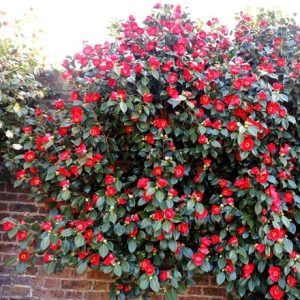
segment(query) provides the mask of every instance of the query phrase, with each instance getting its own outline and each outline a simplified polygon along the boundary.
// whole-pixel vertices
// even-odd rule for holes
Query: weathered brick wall
[[[40,266],[33,267],[24,275],[17,274],[14,267],[10,267],[4,266],[4,262],[9,256],[18,254],[18,248],[16,239],[8,239],[7,234],[0,230],[0,300],[13,299],[75,299],[73,300],[82,299],[109,300],[109,295],[110,285],[113,281],[109,276],[91,270],[80,276],[76,274],[76,270],[72,269],[67,269],[60,273],[53,275],[48,275],[43,273]],[[35,215],[43,214],[43,206],[35,204],[32,200],[28,200],[26,193],[7,184],[0,186],[0,220],[8,216],[20,219],[25,212]],[[224,296],[224,289],[216,287],[213,278],[209,277],[202,277],[197,280],[197,285],[189,289],[187,294],[177,297],[181,300],[221,300]],[[164,296],[159,296],[152,299],[162,300]]]

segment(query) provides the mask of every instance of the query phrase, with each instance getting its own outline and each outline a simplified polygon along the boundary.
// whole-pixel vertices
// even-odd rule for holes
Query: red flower
[[[265,245],[260,243],[258,244],[256,244],[255,247],[256,251],[260,253],[263,253],[265,249]]]
[[[156,143],[155,142],[153,135],[150,133],[149,133],[145,136],[145,140],[148,144],[152,145]]]
[[[193,263],[197,266],[201,266],[203,264],[204,260],[204,254],[200,253],[195,253],[197,254],[193,254],[192,259]]]
[[[277,282],[281,277],[281,268],[279,267],[273,266],[269,268],[268,273],[269,273],[269,277],[273,282]]]
[[[103,262],[104,267],[105,266],[109,266],[114,264],[116,260],[116,257],[111,253],[109,253],[105,258]]]
[[[145,93],[143,96],[143,101],[146,103],[152,102],[153,98],[153,95],[150,93]]]
[[[151,265],[151,261],[149,259],[145,259],[141,261],[140,263],[140,267],[144,272],[148,267],[149,266]]]
[[[28,151],[24,153],[24,160],[27,162],[31,162],[35,159],[35,155],[34,151]]]
[[[92,128],[91,126],[90,132],[89,130],[90,136],[97,137],[101,134],[101,128],[98,126],[93,126]]]
[[[273,241],[278,241],[278,240],[283,238],[285,234],[283,230],[281,229],[275,228],[271,230],[270,230],[268,234],[267,235],[268,239],[272,240]]]
[[[233,132],[237,130],[238,128],[237,122],[232,120],[233,121],[229,121],[227,125],[227,129],[231,132]]]
[[[251,137],[248,137],[244,138],[244,139],[240,146],[241,150],[246,151],[244,152],[248,152],[252,150],[254,146],[254,144],[255,144],[253,139]]]
[[[168,180],[167,180],[163,178],[158,178],[157,181],[157,186],[161,188],[163,188],[167,186],[168,184]]]
[[[54,106],[57,110],[61,110],[63,109],[65,104],[63,99],[59,99],[54,102]]]
[[[184,176],[185,169],[183,165],[178,165],[174,168],[174,172],[173,173],[175,177],[180,178]]]
[[[296,288],[297,284],[297,281],[295,277],[291,275],[288,275],[287,278],[287,283],[290,287],[295,288]]]
[[[17,238],[19,241],[23,241],[24,240],[28,237],[28,233],[26,231],[22,231],[22,230],[17,233]]]
[[[149,182],[149,178],[140,178],[137,183],[137,187],[141,189],[147,189]]]
[[[199,136],[197,140],[199,144],[206,144],[208,142],[208,138],[203,134]]]
[[[71,118],[74,124],[78,124],[82,122],[83,116],[83,111],[81,107],[77,106],[70,108]]]
[[[162,270],[161,269],[159,276],[159,277],[161,281],[165,281],[170,278],[170,275],[168,271]]]
[[[74,101],[79,100],[79,92],[77,91],[73,91],[70,96],[71,101]]]
[[[152,276],[155,272],[155,267],[153,265],[149,265],[145,270],[145,271],[148,276]]]
[[[113,184],[115,181],[115,177],[109,174],[108,173],[105,177],[105,184],[110,185],[108,184]]]
[[[170,73],[167,79],[167,82],[173,84],[177,82],[178,78],[177,74],[175,73]]]
[[[219,215],[221,211],[221,209],[219,205],[212,205],[211,210],[212,214],[215,215]]]
[[[19,253],[18,257],[19,261],[24,262],[24,263],[28,261],[30,258],[30,253],[27,251],[23,251]]]
[[[112,197],[112,196],[116,195],[117,192],[114,186],[109,186],[106,188],[106,192],[105,193],[108,197]]]
[[[92,265],[94,266],[98,266],[100,262],[100,255],[96,253],[95,253],[90,256],[90,260],[89,260]]]
[[[163,168],[159,166],[155,167],[154,167],[152,171],[153,175],[157,176],[161,176],[163,172]]]
[[[38,177],[33,177],[30,181],[30,185],[33,186],[37,187],[38,186],[42,184],[42,180]]]
[[[149,68],[155,70],[159,69],[160,65],[160,63],[158,59],[159,58],[154,57],[150,57],[148,60],[149,66]]]
[[[71,152],[70,150],[66,150],[62,152],[59,157],[60,160],[64,161],[70,158],[71,156]]]
[[[187,235],[188,231],[189,231],[189,227],[188,223],[182,223],[180,224],[179,224],[177,228],[178,228],[178,231],[183,235]]]
[[[242,276],[244,279],[248,279],[254,271],[255,269],[255,265],[253,263],[249,263],[245,265],[244,264],[242,268],[243,272]]]
[[[279,300],[283,298],[284,297],[284,293],[280,288],[278,285],[273,285],[270,289],[270,294],[272,298],[272,299],[277,300]]]
[[[9,231],[13,229],[16,225],[16,224],[10,221],[7,221],[3,223],[3,230],[5,231]]]
[[[164,129],[168,127],[168,125],[169,125],[167,120],[166,119],[162,119],[156,118],[153,122],[154,126],[160,129]]]
[[[172,219],[174,218],[176,214],[174,210],[172,208],[168,208],[164,210],[164,217],[167,219]]]
[[[42,222],[40,225],[41,229],[45,230],[46,231],[50,231],[52,228],[52,223],[49,221],[44,221],[46,222]]]
[[[53,260],[53,255],[52,255],[47,252],[45,252],[43,256],[43,261],[44,263],[48,263]]]

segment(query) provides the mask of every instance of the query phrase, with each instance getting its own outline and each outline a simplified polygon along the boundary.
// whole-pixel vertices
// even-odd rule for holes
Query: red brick
[[[65,290],[64,293],[64,298],[62,299],[67,299],[76,300],[83,299],[83,293],[78,291]]]
[[[5,284],[10,284],[12,280],[13,279],[9,276],[1,275],[0,278],[0,286],[4,285]]]
[[[28,212],[32,213],[33,212],[37,212],[37,208],[36,206],[31,204],[17,203],[9,203],[9,207],[8,209],[9,211],[20,212]]]
[[[225,290],[224,288],[210,287],[203,287],[203,293],[204,295],[219,296],[225,296],[226,294]]]
[[[15,244],[7,243],[3,244],[5,243],[1,244],[0,245],[0,252],[7,253],[13,253],[11,254],[19,253],[19,247]]]
[[[4,201],[13,201],[17,202],[18,200],[18,194],[12,193],[6,193],[0,192],[0,199],[1,203],[0,206],[1,208],[1,204],[4,203],[6,202]]]
[[[106,282],[96,281],[93,283],[92,290],[95,290],[108,291],[109,284]]]
[[[65,289],[72,289],[79,290],[84,289],[82,290],[87,290],[91,288],[92,282],[81,280],[62,280],[62,288]]]
[[[59,288],[60,290],[61,286],[61,280],[59,279],[53,279],[48,278],[44,279],[44,287],[47,288]]]
[[[198,286],[194,286],[192,287],[187,290],[187,294],[192,295],[201,295],[202,293],[202,287]]]
[[[54,289],[55,290],[39,289],[34,289],[32,295],[34,297],[38,297],[36,298],[46,300],[59,299],[63,299],[64,294],[62,290]]]
[[[112,279],[111,275],[107,274],[104,273],[99,271],[89,270],[87,273],[87,278],[90,279],[104,280],[110,282],[112,281]]]
[[[54,274],[56,275],[52,275],[55,276],[55,278],[69,278],[70,274],[70,269],[65,269],[60,272]],[[45,278],[54,278],[50,276],[43,272],[41,268],[39,275]]]
[[[11,290],[10,296],[16,296],[14,297],[19,296],[26,297],[30,296],[30,287],[16,286],[16,285],[12,287]]]
[[[109,293],[101,293],[91,292],[88,292],[84,293],[84,299],[87,300],[109,300]]]

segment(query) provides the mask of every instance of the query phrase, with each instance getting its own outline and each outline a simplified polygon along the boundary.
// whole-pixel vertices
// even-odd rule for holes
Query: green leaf
[[[61,196],[63,200],[66,200],[70,198],[70,194],[71,194],[69,189],[65,189],[61,192]]]
[[[159,202],[163,201],[165,196],[163,192],[158,190],[158,191],[155,192],[155,197]]]
[[[68,237],[73,235],[74,234],[74,230],[72,228],[68,228],[66,229],[61,232],[61,236],[64,237]]]
[[[164,221],[162,225],[162,229],[167,232],[169,232],[171,228],[171,222],[167,220],[165,221]]]
[[[87,269],[87,262],[82,262],[84,263],[80,263],[77,268],[77,273],[80,274],[84,273]]]
[[[218,273],[218,274],[216,278],[216,281],[217,285],[222,285],[224,283],[225,279],[225,274],[222,272]]]
[[[107,244],[102,243],[99,248],[99,253],[102,258],[106,257],[109,251],[109,249],[107,245]]]
[[[285,249],[287,253],[291,253],[293,250],[293,245],[292,241],[286,238],[285,238],[283,243],[284,247],[284,249]]]
[[[285,228],[289,228],[290,224],[290,222],[288,218],[284,216],[282,216],[282,220],[283,224],[287,227]]]
[[[177,300],[177,295],[176,290],[172,288],[172,289],[167,290],[165,294],[165,300]]]
[[[82,234],[78,234],[75,238],[75,244],[77,248],[78,248],[84,245],[85,243],[85,239]]]
[[[130,239],[128,243],[128,249],[130,253],[134,253],[137,247],[137,244],[135,239]]]
[[[121,111],[125,114],[127,110],[127,106],[125,102],[121,101],[120,103],[120,107]]]
[[[47,249],[49,247],[50,243],[50,238],[51,237],[47,236],[44,238],[43,239],[41,243],[41,250],[43,251]]]
[[[153,276],[150,281],[150,287],[154,292],[158,292],[160,288],[160,284],[159,284],[157,276]]]
[[[139,287],[143,290],[147,289],[149,285],[149,277],[145,274],[141,276],[139,280]]]
[[[177,244],[175,240],[169,240],[168,242],[168,246],[171,251],[174,252],[175,252],[177,248]]]
[[[11,230],[7,233],[7,234],[10,239],[16,235],[19,229],[18,226],[16,226]]]
[[[4,265],[9,266],[10,266],[17,262],[17,257],[15,256],[11,257],[9,257],[9,258],[5,260]]]
[[[120,277],[122,274],[122,267],[118,264],[114,266],[113,272],[116,276]]]
[[[159,74],[157,70],[151,70],[150,72],[155,79],[158,80],[159,80]]]

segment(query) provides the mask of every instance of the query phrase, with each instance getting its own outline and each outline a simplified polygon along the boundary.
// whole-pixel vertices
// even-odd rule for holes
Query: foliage
[[[27,21],[24,16],[24,20],[15,20],[13,24],[7,23],[4,19],[0,24],[0,31],[1,35],[0,42],[0,129],[0,141],[1,145],[0,154],[1,158],[10,148],[19,149],[20,145],[15,143],[20,134],[19,129],[30,109],[36,101],[41,99],[44,95],[45,91],[38,80],[37,77],[43,64],[43,59],[40,55],[39,50],[36,44],[36,36],[32,37],[31,42],[29,47],[28,38],[22,33]],[[2,170],[0,179],[3,179],[4,174],[4,170]],[[4,12],[1,17],[5,18]]]
[[[232,35],[215,19],[209,20],[207,29],[199,28],[179,6],[158,5],[141,27],[132,16],[114,28],[117,35],[114,42],[95,46],[85,45],[82,52],[66,59],[63,64],[66,69],[64,77],[77,87],[70,96],[70,101],[56,100],[53,112],[38,110],[25,126],[19,143],[25,148],[22,154],[10,153],[12,163],[19,166],[15,186],[28,185],[35,200],[45,199],[50,211],[43,221],[36,222],[27,215],[21,222],[7,218],[4,226],[10,236],[17,235],[22,251],[19,255],[17,269],[23,272],[36,258],[36,254],[43,254],[44,267],[47,272],[56,272],[67,266],[74,266],[81,273],[90,268],[114,274],[117,283],[111,293],[111,299],[126,299],[141,295],[146,298],[153,292],[164,292],[166,299],[173,299],[191,285],[195,274],[213,273],[218,285],[226,284],[229,299],[235,290],[241,298],[254,296],[269,299],[300,299],[299,246],[298,231],[300,220],[299,176],[300,148],[295,117],[298,113],[294,87],[299,85],[299,52],[300,32],[294,21],[272,12],[259,12],[256,18],[241,13]]]

